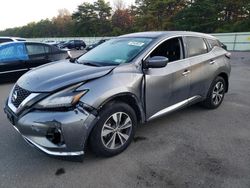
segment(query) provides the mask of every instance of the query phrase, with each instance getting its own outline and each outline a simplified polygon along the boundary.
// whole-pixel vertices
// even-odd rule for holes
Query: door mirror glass
[[[162,56],[156,56],[152,57],[145,61],[145,68],[161,68],[166,66],[169,61],[170,60],[166,57]]]

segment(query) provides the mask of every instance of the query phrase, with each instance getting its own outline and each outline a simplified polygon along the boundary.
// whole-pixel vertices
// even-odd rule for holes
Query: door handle
[[[210,63],[212,65],[216,62],[213,60],[211,60]]]
[[[185,76],[191,72],[190,70],[186,70],[181,74],[184,76]]]

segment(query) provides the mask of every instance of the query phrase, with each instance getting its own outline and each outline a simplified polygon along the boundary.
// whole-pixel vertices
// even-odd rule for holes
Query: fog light
[[[48,132],[47,130],[46,138],[52,142],[54,144],[60,146],[64,144],[63,136],[61,130],[61,128],[57,127],[53,127],[55,128],[49,128]]]

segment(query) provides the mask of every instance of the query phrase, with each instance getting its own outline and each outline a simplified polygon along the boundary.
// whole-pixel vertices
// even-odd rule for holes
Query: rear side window
[[[188,56],[191,57],[207,53],[208,51],[205,41],[201,38],[197,37],[186,37],[187,44],[187,48]]]
[[[207,40],[210,45],[211,49],[215,47],[216,46],[220,47],[220,45],[219,41],[210,39],[207,39]]]
[[[37,55],[42,54],[49,53],[49,47],[47,45],[37,44],[26,44],[28,55]]]

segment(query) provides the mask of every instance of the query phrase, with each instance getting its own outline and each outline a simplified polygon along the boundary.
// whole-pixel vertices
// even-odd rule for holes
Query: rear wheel
[[[100,156],[110,157],[118,154],[125,150],[131,142],[133,138],[135,130],[136,124],[137,124],[136,117],[134,110],[128,105],[124,103],[113,103],[106,106],[99,114],[100,119],[99,119],[90,136],[90,143],[92,151],[97,155]]]
[[[213,81],[210,87],[207,97],[202,103],[203,106],[207,108],[212,109],[218,108],[221,104],[224,98],[225,91],[226,87],[225,80],[221,77],[219,76]]]

